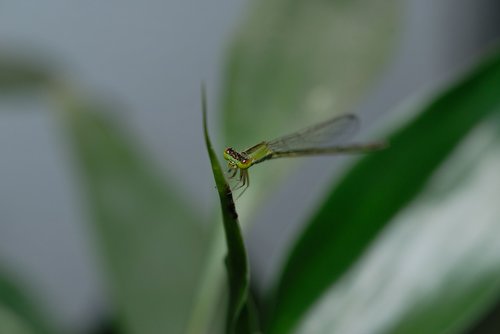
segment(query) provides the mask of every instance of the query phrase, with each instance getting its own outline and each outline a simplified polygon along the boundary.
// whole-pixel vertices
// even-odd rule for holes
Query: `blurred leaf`
[[[227,139],[231,145],[251,146],[259,140],[269,139],[309,123],[330,118],[335,114],[345,113],[360,98],[387,58],[387,52],[396,32],[397,0],[360,1],[324,0],[262,0],[253,3],[253,10],[235,38],[229,56],[224,89],[223,106]]]
[[[392,223],[358,264],[333,287],[311,311],[300,329],[299,333],[403,333],[407,334],[430,333],[462,333],[494,304],[500,294],[500,246],[498,242],[500,209],[498,202],[500,195],[500,180],[497,175],[500,168],[500,127],[491,125],[500,122],[500,114],[494,119],[489,119],[474,130],[432,177],[422,193],[411,205],[396,216]]]
[[[4,54],[0,54],[0,95],[7,93],[18,93],[37,88],[48,83],[52,79],[45,65],[43,65],[38,61],[31,60],[26,57]]]
[[[497,89],[500,85],[500,57],[496,56],[482,64],[465,79],[435,100],[414,121],[390,137],[391,148],[385,151],[367,156],[351,169],[330,195],[317,214],[309,224],[293,248],[277,287],[270,324],[270,333],[288,333],[314,302],[357,261],[366,248],[395,215],[419,194],[435,171],[475,125],[500,107],[500,96]]]
[[[226,265],[229,289],[229,302],[227,316],[226,333],[252,333],[248,303],[249,287],[249,273],[248,262],[244,243],[238,220],[238,217],[234,203],[231,190],[225,179],[218,159],[212,147],[208,133],[206,116],[207,118],[207,113],[206,96],[204,88],[202,88],[202,104],[204,136],[207,149],[219,196],[222,212],[223,223],[227,247],[227,254],[225,260]]]
[[[46,321],[30,300],[28,298],[15,283],[4,275],[0,275],[0,333],[35,333],[40,334],[51,333],[55,332],[49,328]]]
[[[464,333],[473,334],[495,334],[500,326],[500,292],[497,297],[496,302],[493,307],[489,307],[491,309],[474,323],[470,327],[467,331],[464,331]]]
[[[38,333],[32,329],[19,315],[6,308],[0,304],[0,333],[17,334],[33,334]]]
[[[103,315],[100,320],[98,320],[93,328],[88,331],[89,334],[120,334],[124,333],[121,329],[121,327],[117,323],[115,317],[113,317],[109,315]]]
[[[104,250],[106,261],[109,267],[109,278],[117,313],[117,321],[129,333],[147,334],[162,333],[181,333],[185,328],[195,289],[198,283],[206,241],[194,212],[181,201],[177,189],[167,185],[148,161],[142,157],[136,145],[104,108],[85,103],[63,92],[64,119],[83,175],[83,183],[96,219],[96,229]]]

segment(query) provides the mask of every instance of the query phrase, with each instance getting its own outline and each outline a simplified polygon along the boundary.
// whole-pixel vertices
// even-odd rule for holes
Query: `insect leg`
[[[233,167],[229,167],[228,171],[227,171],[229,179],[231,179],[235,177],[237,173],[238,169],[239,168]]]
[[[249,186],[249,175],[248,170],[241,170],[241,172],[243,180],[242,185],[240,188],[243,187],[245,188],[241,191],[241,192],[236,199],[239,199],[248,188]]]
[[[241,188],[245,185],[245,180],[246,170],[242,169],[240,169],[240,176],[238,182],[235,187],[233,191],[237,190]]]

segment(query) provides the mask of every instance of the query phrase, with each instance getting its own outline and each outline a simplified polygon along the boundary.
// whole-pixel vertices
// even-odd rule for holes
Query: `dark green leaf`
[[[5,54],[0,54],[0,94],[13,93],[19,93],[38,88],[49,83],[51,80],[51,74],[50,76],[46,65],[42,64],[38,61],[30,60],[29,58]]]
[[[497,176],[500,169],[500,118],[498,114],[488,118],[473,130],[434,174],[420,195],[393,219],[389,225],[355,266],[336,284],[324,294],[305,319],[297,333],[339,333],[362,332],[419,334],[417,333],[461,333],[496,300],[500,292],[500,246],[497,237],[500,233],[499,216],[500,180]]]
[[[26,295],[26,293],[21,290],[18,285],[4,275],[0,275],[0,333],[28,333],[39,334],[54,333],[54,330],[49,329],[47,322]]]
[[[277,287],[274,303],[274,310],[270,324],[270,333],[288,333],[315,301],[356,262],[367,247],[392,218],[417,196],[428,182],[430,177],[474,126],[500,107],[500,57],[496,56],[485,62],[458,84],[431,103],[414,121],[390,137],[391,148],[385,151],[367,156],[353,167],[333,191],[294,246]]]
[[[500,326],[500,306],[499,299],[497,296],[496,302],[493,307],[491,307],[490,311],[481,318],[475,323],[466,331],[463,333],[472,334],[484,334],[491,333],[491,334],[495,333]]]
[[[249,284],[249,271],[247,257],[244,243],[233,199],[231,190],[225,179],[219,162],[210,142],[207,126],[207,114],[206,97],[204,89],[202,87],[202,103],[204,136],[219,196],[222,212],[223,223],[227,247],[227,254],[225,260],[227,272],[229,288],[229,304],[227,318],[226,333],[251,333],[251,319],[250,310],[248,306]]]

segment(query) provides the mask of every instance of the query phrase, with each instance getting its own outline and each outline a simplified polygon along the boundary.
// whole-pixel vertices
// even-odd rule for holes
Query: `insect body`
[[[249,187],[249,176],[248,169],[252,166],[261,162],[271,159],[283,157],[297,157],[311,155],[325,155],[345,153],[365,153],[378,150],[387,147],[386,143],[381,141],[365,144],[346,144],[344,139],[357,128],[358,120],[356,116],[352,115],[344,115],[324,122],[289,135],[285,136],[269,141],[263,141],[241,152],[239,152],[230,147],[224,150],[224,159],[228,161],[229,177],[234,178],[240,171],[239,184],[235,189],[246,187],[240,195]]]

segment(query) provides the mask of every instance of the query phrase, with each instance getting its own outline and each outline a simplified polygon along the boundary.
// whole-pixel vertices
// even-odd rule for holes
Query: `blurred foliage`
[[[395,40],[398,23],[399,6],[396,0],[352,1],[330,0],[262,0],[253,3],[248,17],[233,39],[228,56],[222,92],[222,111],[225,139],[227,144],[238,149],[243,149],[255,144],[259,140],[268,140],[311,124],[331,118],[335,114],[342,114],[351,110],[380,72],[381,65],[387,62],[387,56]],[[264,193],[270,189],[269,185],[276,182],[285,175],[289,165],[281,165],[283,172],[278,176],[270,171],[258,170],[259,177],[252,181],[252,189],[246,195],[245,203],[239,207],[243,218],[263,196],[255,195]]]
[[[83,177],[83,185],[88,191],[88,198],[95,214],[97,231],[102,242],[104,254],[109,266],[109,277],[116,306],[118,310],[118,320],[129,333],[148,333],[181,332],[186,325],[187,317],[192,306],[195,287],[198,283],[206,241],[201,225],[185,203],[181,202],[174,187],[167,184],[145,158],[117,124],[117,120],[112,118],[108,108],[83,101],[63,90],[60,101],[63,105],[65,123],[74,145],[74,149]]]
[[[391,147],[383,152],[369,155],[353,167],[327,198],[325,203],[303,232],[293,249],[277,287],[276,301],[271,324],[271,333],[287,333],[298,319],[325,291],[330,285],[338,280],[356,261],[381,230],[390,222],[392,218],[418,195],[436,170],[456,147],[479,122],[492,113],[500,110],[500,95],[495,87],[500,87],[500,58],[494,58],[481,66],[458,85],[442,95],[422,111],[417,118],[390,137]]]
[[[330,290],[325,292],[306,318],[299,333],[322,332],[340,333],[353,331],[395,333],[466,333],[468,328],[500,298],[500,246],[496,237],[500,231],[498,220],[500,209],[497,204],[497,199],[500,195],[500,182],[496,176],[500,166],[500,133],[498,125],[500,108],[497,112],[480,123],[460,144],[442,165],[438,167],[417,198],[394,217],[391,223],[363,256]],[[356,323],[353,319],[361,317],[364,321]],[[358,229],[357,233],[364,233],[363,229]]]
[[[496,305],[487,313],[481,318],[477,319],[477,321],[471,325],[469,329],[466,332],[469,334],[495,334],[500,326],[500,296],[497,297]]]
[[[48,321],[44,319],[45,314],[41,313],[30,299],[22,285],[18,282],[10,279],[8,275],[2,271],[0,274],[0,333],[26,334],[30,333],[37,334],[53,333],[54,331]],[[50,81],[50,77],[48,69],[33,61],[32,59],[20,57],[11,53],[4,52],[0,54],[0,97],[4,97],[12,95],[23,94],[48,85]]]
[[[26,90],[32,90],[46,86],[51,80],[51,72],[47,66],[47,65],[28,57],[14,53],[8,53],[4,52],[0,54],[0,95],[20,93],[26,93]]]
[[[429,103],[417,116],[390,136],[391,149],[362,158],[333,189],[294,245],[268,306],[254,313],[266,311],[268,333],[311,332],[462,333],[490,309],[500,295],[498,233],[498,171],[500,167],[499,137],[500,88],[500,55],[495,55]],[[112,113],[115,108],[92,101],[53,83],[51,72],[43,65],[18,57],[0,56],[0,93],[22,93],[39,87],[53,91],[80,172],[106,264],[116,319],[109,328],[111,332],[140,333],[180,333],[185,329],[195,300],[196,287],[205,276],[201,269],[208,244],[200,222],[206,217],[197,217],[188,201],[183,201],[175,187],[162,178]],[[228,141],[242,147],[315,121],[346,111],[358,100],[386,58],[397,23],[397,6],[394,0],[361,1],[279,0],[255,2],[254,10],[237,35],[230,50],[222,103],[224,123]],[[227,332],[252,332],[253,304],[248,300],[249,271],[237,215],[216,157],[205,133],[212,166],[221,201],[228,253],[227,259],[229,300]],[[18,286],[0,276],[0,333],[52,333]],[[206,315],[201,321],[205,329],[220,304],[215,293],[208,301],[210,309],[194,307]],[[269,172],[251,186],[256,199],[263,199],[262,185],[277,177]],[[215,280],[204,285],[204,289],[218,289]],[[250,207],[253,198],[246,196],[244,207]]]
[[[17,314],[16,314],[9,309],[0,304],[0,330],[2,333],[15,334],[35,334],[38,332],[34,328],[28,325],[28,322]]]
[[[387,54],[394,41],[399,6],[395,0],[354,1],[324,0],[282,0],[268,1],[263,0],[252,3],[250,15],[235,36],[229,52],[222,98],[226,140],[234,146],[247,146],[255,144],[256,138],[268,139],[294,128],[299,128],[308,123],[332,117],[332,113],[341,114],[352,108],[353,104],[358,101],[380,70],[381,65],[387,62]]]
[[[35,307],[33,303],[20,287],[19,283],[7,278],[9,276],[2,272],[0,276],[0,333],[20,333],[46,334],[52,332],[48,324],[44,319],[44,315]]]

